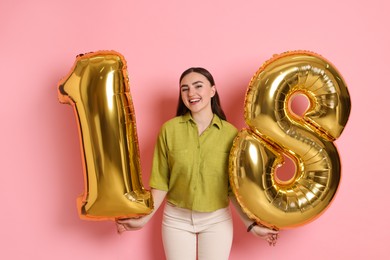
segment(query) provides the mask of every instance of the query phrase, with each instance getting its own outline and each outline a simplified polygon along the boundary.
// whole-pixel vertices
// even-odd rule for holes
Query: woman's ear
[[[211,87],[212,91],[211,97],[214,97],[216,93],[216,86],[214,85]]]

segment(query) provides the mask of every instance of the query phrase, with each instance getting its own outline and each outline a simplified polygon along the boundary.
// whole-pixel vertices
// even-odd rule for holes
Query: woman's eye
[[[181,90],[183,92],[188,91],[188,87],[182,87]]]
[[[201,85],[196,85],[195,87],[197,88],[201,88],[203,86]]]

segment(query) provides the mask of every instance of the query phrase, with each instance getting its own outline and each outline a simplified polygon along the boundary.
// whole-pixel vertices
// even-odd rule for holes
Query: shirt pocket
[[[229,152],[221,151],[215,151],[213,152],[208,154],[206,158],[205,157],[205,162],[204,169],[207,174],[208,175],[217,177],[221,177],[223,178],[228,176],[229,155]]]

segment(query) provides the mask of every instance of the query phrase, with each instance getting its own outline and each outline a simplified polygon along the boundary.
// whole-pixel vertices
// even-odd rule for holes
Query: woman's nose
[[[195,94],[195,89],[193,88],[189,88],[188,92],[189,96],[191,96]]]

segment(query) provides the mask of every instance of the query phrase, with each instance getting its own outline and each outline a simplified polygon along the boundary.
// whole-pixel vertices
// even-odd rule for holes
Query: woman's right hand
[[[118,219],[116,221],[117,232],[120,234],[126,231],[134,230],[138,230],[145,226],[146,224],[152,217],[161,205],[165,198],[167,193],[167,191],[158,190],[152,188],[151,191],[154,203],[154,208],[152,212],[148,215],[143,216],[138,218],[134,218]]]
[[[146,216],[138,218],[119,219],[116,220],[117,232],[120,234],[126,231],[138,230],[145,226],[146,222],[147,224],[147,220]]]

